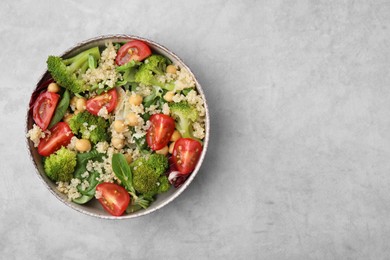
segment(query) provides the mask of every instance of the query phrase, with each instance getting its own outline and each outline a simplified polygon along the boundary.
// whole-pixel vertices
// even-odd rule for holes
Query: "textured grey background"
[[[54,259],[57,255],[64,259],[272,259],[388,259],[390,255],[390,56],[390,1],[373,1],[246,1],[246,5],[238,1],[99,1],[95,0],[39,1],[0,1],[0,91],[0,163],[0,254],[2,259]],[[116,33],[134,34],[154,40],[175,51],[191,67],[203,86],[208,99],[212,122],[211,141],[206,160],[194,182],[180,197],[166,207],[148,216],[126,221],[106,221],[83,215],[61,204],[40,183],[28,158],[24,135],[24,118],[29,96],[44,68],[48,54],[58,54],[77,42],[100,35]]]

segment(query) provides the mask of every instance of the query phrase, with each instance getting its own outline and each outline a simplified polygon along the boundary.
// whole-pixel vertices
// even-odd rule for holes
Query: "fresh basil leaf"
[[[127,162],[123,154],[121,154],[117,153],[112,156],[112,168],[114,172],[117,177],[121,182],[122,185],[129,191],[135,194],[135,190],[132,184],[132,173],[130,167]]]
[[[69,106],[70,100],[70,95],[68,90],[65,90],[65,91],[61,99],[56,108],[53,118],[52,118],[50,123],[49,128],[53,127],[54,125],[61,121],[65,114]]]

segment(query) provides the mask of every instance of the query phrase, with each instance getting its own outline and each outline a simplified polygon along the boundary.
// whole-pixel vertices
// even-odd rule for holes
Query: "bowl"
[[[189,67],[174,53],[165,47],[153,41],[141,37],[130,35],[124,35],[104,35],[81,42],[64,52],[61,56],[66,58],[88,49],[94,46],[105,46],[106,42],[110,41],[114,43],[121,42],[126,42],[130,40],[140,40],[148,44],[148,45],[154,53],[162,54],[170,59],[174,63],[188,70],[190,74],[194,78],[197,92],[202,96],[206,112],[205,117],[205,136],[203,144],[203,150],[198,162],[194,170],[188,178],[180,187],[176,188],[172,187],[169,191],[158,195],[156,200],[147,208],[131,213],[126,213],[119,217],[111,215],[104,210],[98,201],[95,198],[86,204],[81,205],[68,201],[66,195],[58,191],[55,183],[48,178],[44,172],[42,158],[39,154],[31,141],[27,138],[27,149],[29,150],[30,158],[36,170],[37,175],[45,187],[60,201],[71,208],[82,213],[95,217],[105,219],[128,219],[143,216],[151,213],[167,205],[180,195],[191,183],[199,171],[206,154],[209,138],[209,113],[205,96],[201,86]],[[33,92],[26,114],[26,132],[31,129],[34,123],[31,114],[30,109],[33,99],[33,95],[37,92],[40,85],[51,77],[46,69],[43,74],[39,79]]]

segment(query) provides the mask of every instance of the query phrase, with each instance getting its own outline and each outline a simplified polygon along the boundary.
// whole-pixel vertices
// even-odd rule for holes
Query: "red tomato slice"
[[[105,210],[109,213],[114,216],[121,216],[124,212],[128,206],[130,202],[130,196],[124,187],[114,183],[110,183],[106,182],[107,183],[101,183],[96,186],[96,191],[101,193],[101,198],[98,199],[101,204]]]
[[[175,129],[175,123],[174,119],[169,116],[162,114],[154,114],[149,118],[151,124],[146,134],[146,140],[149,147],[153,150],[159,150],[166,146],[170,140],[171,137]]]
[[[108,113],[112,112],[115,108],[117,104],[117,100],[118,98],[116,89],[112,89],[107,92],[87,100],[86,107],[87,111],[91,113],[91,114],[98,115],[99,112],[101,108],[106,107]]]
[[[201,143],[193,139],[189,138],[181,138],[176,141],[173,151],[172,156],[175,165],[179,172],[183,174],[187,174],[191,173],[194,169],[200,157],[202,151],[202,147]]]
[[[120,66],[121,65],[123,65],[127,63],[131,60],[141,61],[143,60],[152,54],[151,50],[146,43],[143,42],[138,40],[134,40],[128,42],[121,47],[118,51],[116,58],[116,64]]]
[[[40,140],[40,142],[38,146],[38,153],[43,156],[48,156],[53,153],[59,149],[63,146],[67,146],[70,142],[70,141],[73,136],[73,134],[70,128],[67,123],[63,122],[59,122],[50,129],[50,135]]]
[[[57,105],[60,96],[58,94],[50,92],[44,92],[39,95],[34,104],[33,109],[33,118],[35,122],[42,130],[46,130],[51,120]]]

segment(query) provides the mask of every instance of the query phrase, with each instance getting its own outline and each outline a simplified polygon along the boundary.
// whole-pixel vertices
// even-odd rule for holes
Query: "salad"
[[[83,51],[72,57],[48,56],[47,65],[50,78],[38,86],[31,99],[29,111],[35,123],[26,135],[42,157],[44,171],[48,178],[55,183],[58,190],[67,196],[68,200],[78,204],[84,204],[96,198],[105,210],[116,217],[149,207],[158,195],[183,184],[194,169],[201,155],[205,131],[205,112],[204,101],[196,89],[194,79],[186,69],[170,61],[167,57],[153,52],[146,42],[138,40],[132,40],[127,42],[117,43],[107,42],[104,47],[96,46]]]

